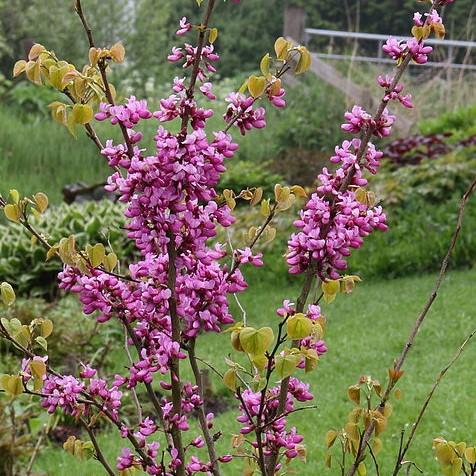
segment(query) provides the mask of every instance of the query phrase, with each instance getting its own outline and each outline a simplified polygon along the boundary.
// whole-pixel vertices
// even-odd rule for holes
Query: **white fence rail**
[[[341,38],[365,41],[373,41],[377,43],[377,56],[369,56],[342,54],[326,53],[315,52],[316,56],[323,59],[348,60],[376,63],[385,63],[394,64],[393,60],[384,57],[382,48],[388,37],[387,35],[375,34],[359,32],[352,32],[310,28],[306,28],[304,31],[307,43],[314,36],[331,38]],[[423,66],[436,67],[440,67],[470,70],[476,70],[476,65],[468,63],[454,63],[455,54],[455,50],[461,48],[466,49],[465,57],[469,58],[472,49],[476,50],[476,42],[470,41],[428,39],[424,43],[434,46],[443,47],[447,49],[447,60],[444,62],[428,62]],[[402,40],[410,39],[410,37],[396,37]]]

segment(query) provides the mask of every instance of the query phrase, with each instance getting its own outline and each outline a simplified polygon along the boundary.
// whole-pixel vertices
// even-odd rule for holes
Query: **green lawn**
[[[433,284],[434,276],[427,275],[389,281],[362,283],[353,295],[338,297],[337,301],[324,309],[329,321],[326,340],[330,351],[321,359],[317,370],[309,376],[319,409],[296,414],[291,419],[305,435],[309,454],[307,465],[297,464],[295,474],[306,475],[337,474],[337,469],[325,470],[323,463],[325,433],[331,428],[338,428],[345,423],[346,415],[353,407],[346,397],[347,386],[355,382],[361,374],[369,374],[384,381],[387,369],[398,354],[414,320]],[[388,429],[383,435],[384,447],[380,455],[382,475],[388,475],[397,450],[400,430],[412,423],[439,370],[446,364],[464,338],[476,327],[473,311],[476,307],[474,284],[476,270],[450,273],[410,353],[401,384],[403,400],[393,401],[394,411]],[[409,455],[429,476],[438,473],[431,447],[432,439],[437,436],[458,440],[469,440],[474,437],[474,411],[473,384],[475,376],[476,345],[471,343],[463,356],[445,378],[418,432],[418,437]],[[246,293],[241,299],[252,325],[273,325],[277,320],[274,311],[283,298],[293,298],[298,292],[298,286],[273,286],[273,282],[265,282]],[[34,470],[56,476],[71,475],[102,475],[101,468],[97,462],[80,463],[56,447],[51,447],[41,453]],[[197,355],[210,360],[219,368],[224,369],[223,354],[229,351],[228,336],[211,335],[202,339]],[[219,416],[216,427],[225,431],[219,447],[221,451],[228,452],[230,435],[238,429],[234,413],[230,412]],[[110,460],[114,460],[124,442],[110,434],[101,434],[100,439]],[[239,462],[224,467],[224,475],[241,474]],[[216,381],[216,389],[223,391],[222,383]],[[371,468],[368,474],[375,474]]]

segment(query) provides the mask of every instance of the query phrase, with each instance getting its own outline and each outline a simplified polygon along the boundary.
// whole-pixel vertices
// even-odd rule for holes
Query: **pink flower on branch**
[[[181,36],[185,35],[186,33],[192,29],[192,25],[188,22],[186,17],[183,17],[180,21],[180,28],[176,31],[176,35]]]

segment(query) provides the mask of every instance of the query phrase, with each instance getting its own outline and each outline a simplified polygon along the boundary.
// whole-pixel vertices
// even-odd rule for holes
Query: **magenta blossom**
[[[186,17],[183,17],[180,21],[180,28],[176,31],[176,35],[181,36],[185,35],[186,33],[192,29],[192,25],[188,22]]]

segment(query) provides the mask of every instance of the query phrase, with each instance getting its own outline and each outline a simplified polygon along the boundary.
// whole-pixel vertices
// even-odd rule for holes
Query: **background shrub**
[[[35,226],[43,233],[51,244],[57,243],[61,238],[74,234],[79,245],[83,247],[88,243],[102,243],[106,246],[110,246],[122,260],[132,255],[132,247],[123,230],[125,220],[123,216],[123,205],[104,200],[100,202],[88,202],[84,204],[61,205],[50,209]],[[0,225],[0,268],[3,280],[8,281],[17,288],[20,295],[52,297],[56,287],[56,275],[62,267],[60,260],[53,259],[45,263],[45,251],[41,245],[32,241],[30,237],[20,225]]]

